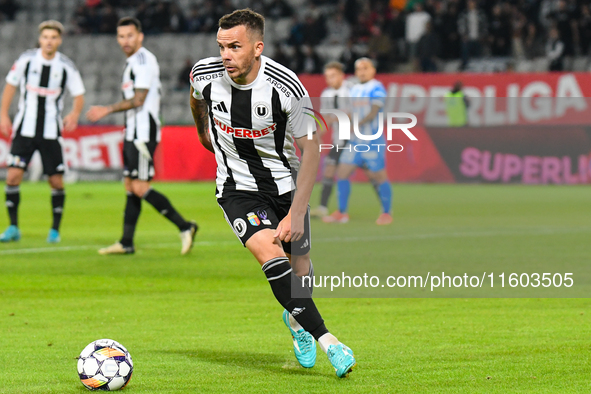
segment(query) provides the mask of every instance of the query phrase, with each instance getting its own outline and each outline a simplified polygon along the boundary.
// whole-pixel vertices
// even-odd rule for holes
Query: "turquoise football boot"
[[[17,226],[13,225],[10,225],[6,230],[4,233],[0,234],[0,242],[5,242],[3,243],[14,241],[19,241],[21,237],[21,235],[20,231]]]
[[[50,229],[47,239],[47,242],[50,243],[59,243],[61,240],[60,236],[58,231],[54,229]]]
[[[336,375],[341,378],[343,377],[347,377],[349,373],[356,365],[356,361],[353,355],[353,351],[345,345],[341,343],[337,345],[330,345],[327,350],[328,357],[336,372]]]
[[[315,340],[311,334],[303,329],[298,330],[297,332],[292,329],[289,320],[289,312],[284,309],[283,316],[283,320],[285,324],[289,329],[293,339],[294,351],[296,358],[303,368],[311,368],[315,365],[316,359],[316,344]]]

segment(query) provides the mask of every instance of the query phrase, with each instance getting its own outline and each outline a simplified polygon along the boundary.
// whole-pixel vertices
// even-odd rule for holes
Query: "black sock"
[[[12,186],[6,185],[5,189],[6,201],[6,205],[11,225],[18,226],[18,207],[20,200],[20,186]]]
[[[270,260],[265,263],[262,268],[271,286],[273,292],[276,298],[283,307],[295,318],[297,322],[317,340],[323,335],[328,333],[323,320],[312,299],[309,289],[302,286],[302,280],[293,273],[287,257],[279,257]],[[302,298],[292,298],[292,285],[302,290]]]
[[[190,228],[190,223],[185,220],[174,208],[166,196],[158,192],[153,189],[149,189],[143,197],[144,200],[151,204],[154,208],[178,227],[180,231],[184,231]]]
[[[334,183],[334,179],[332,178],[323,178],[322,183],[322,188],[320,205],[324,207],[328,207],[328,201],[332,192],[333,187]]]
[[[133,241],[135,230],[137,223],[141,210],[141,198],[132,193],[128,192],[127,195],[127,199],[124,214],[124,223],[123,236],[120,242],[124,246],[133,246]]]
[[[62,219],[63,212],[65,200],[65,193],[64,189],[51,189],[51,199],[53,216],[53,220],[52,229],[59,231],[60,224]]]

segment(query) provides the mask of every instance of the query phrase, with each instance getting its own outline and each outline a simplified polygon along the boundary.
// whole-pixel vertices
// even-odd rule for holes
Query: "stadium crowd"
[[[112,33],[123,9],[135,9],[135,15],[142,23],[147,34],[170,33],[212,33],[216,31],[219,17],[239,7],[249,7],[271,18],[290,18],[289,33],[287,39],[276,42],[280,46],[274,58],[300,73],[318,73],[322,70],[323,56],[318,50],[320,44],[343,47],[341,59],[349,73],[353,71],[353,62],[361,56],[369,56],[377,61],[379,72],[391,72],[396,64],[409,62],[418,71],[438,71],[440,61],[460,59],[464,68],[471,59],[491,56],[519,60],[547,56],[551,70],[562,70],[564,58],[589,55],[591,39],[591,0],[501,0],[497,1],[469,0],[309,0],[304,7],[295,7],[287,0],[202,0],[185,9],[174,1],[104,0],[86,0],[76,10],[72,23],[72,33]],[[0,6],[12,0],[0,0]]]

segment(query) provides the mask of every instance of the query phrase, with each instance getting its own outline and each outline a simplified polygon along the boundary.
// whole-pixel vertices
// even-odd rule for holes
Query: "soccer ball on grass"
[[[77,368],[80,379],[83,385],[90,390],[114,391],[125,387],[131,378],[133,370],[133,363],[130,354],[124,346],[114,340],[106,339],[100,339],[91,343],[83,349],[78,359]]]

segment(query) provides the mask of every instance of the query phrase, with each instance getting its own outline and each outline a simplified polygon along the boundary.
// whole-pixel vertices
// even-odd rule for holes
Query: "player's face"
[[[119,26],[117,29],[117,40],[123,51],[126,55],[128,57],[132,55],[139,50],[142,44],[144,37],[143,33],[139,32],[134,25],[128,25],[124,26]]]
[[[335,68],[327,68],[324,73],[326,82],[326,83],[329,87],[334,89],[338,89],[341,87],[344,77],[344,73]]]
[[[219,29],[217,35],[217,40],[224,66],[228,74],[236,83],[245,84],[252,82],[256,77],[257,70],[252,70],[257,59],[261,55],[264,45],[262,41],[258,40],[255,34],[250,34],[245,26],[240,25],[229,29]]]
[[[39,37],[39,44],[42,51],[44,55],[53,56],[61,44],[62,40],[61,36],[57,30],[51,29],[44,29],[41,33]]]
[[[355,66],[355,74],[361,83],[367,82],[374,78],[375,74],[376,74],[376,70],[373,66],[370,61],[360,61]]]

